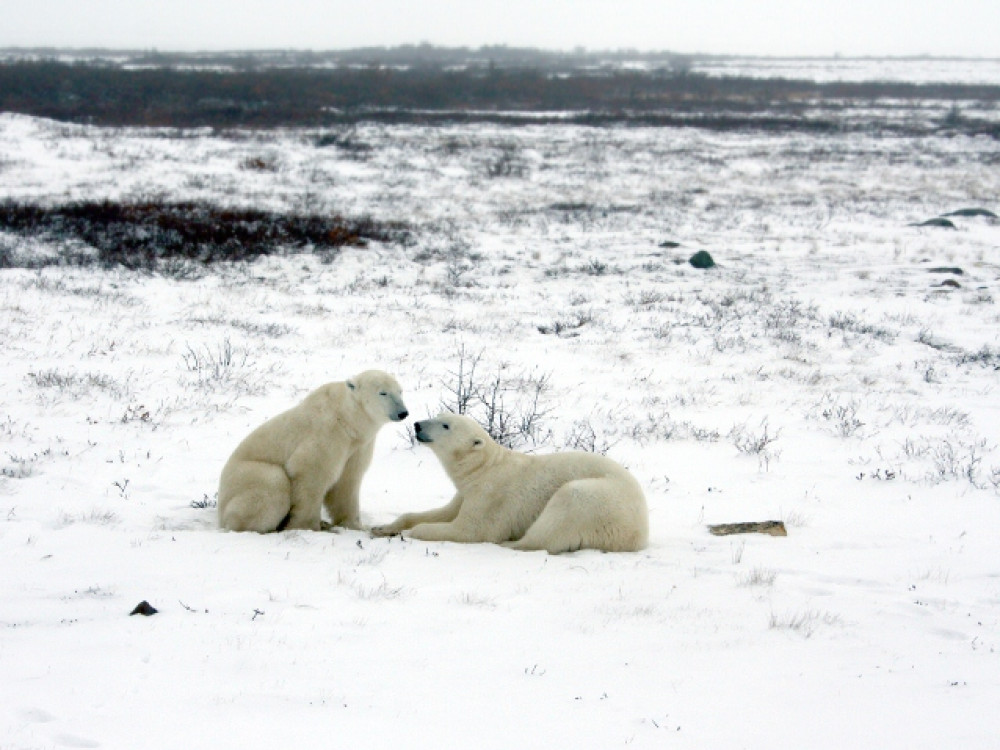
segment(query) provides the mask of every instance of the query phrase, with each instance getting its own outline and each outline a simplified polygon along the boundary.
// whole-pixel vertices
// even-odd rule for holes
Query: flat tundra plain
[[[0,233],[4,387],[0,397],[0,748],[97,747],[392,747],[989,748],[1000,734],[1000,399],[1000,224],[986,216],[954,216],[954,228],[917,225],[961,208],[998,209],[1000,142],[984,136],[770,133],[557,125],[356,126],[331,143],[322,131],[231,132],[103,129],[0,114],[0,198],[53,204],[82,200],[183,201],[406,222],[406,239],[313,254],[305,248],[234,264],[174,264],[157,273],[53,262],[80,249],[63,239]],[[522,450],[595,449],[626,465],[643,484],[650,507],[651,545],[639,554],[525,554],[495,546],[422,543],[352,531],[233,534],[217,530],[214,503],[221,465],[244,434],[318,385],[370,367],[386,369],[401,381],[411,420],[384,428],[362,490],[362,520],[372,526],[446,502],[452,487],[430,452],[413,441],[411,423],[451,405],[468,385],[512,424],[511,440]],[[707,524],[783,520],[788,536],[711,536]],[[699,249],[710,252],[717,267],[699,271],[686,261]],[[128,616],[145,599],[158,614]]]

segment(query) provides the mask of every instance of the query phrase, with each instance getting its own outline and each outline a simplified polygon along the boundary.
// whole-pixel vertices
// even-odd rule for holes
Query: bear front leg
[[[402,514],[392,523],[371,528],[372,536],[390,536],[412,528],[422,523],[445,522],[451,522],[456,518],[461,508],[463,500],[457,493],[450,502],[443,507],[423,512]]]
[[[469,523],[467,519],[457,518],[453,521],[422,523],[413,526],[409,531],[409,538],[425,541],[443,541],[465,543],[497,542],[502,540],[494,538],[474,523]]]
[[[343,455],[332,455],[323,451],[317,446],[310,446],[309,449],[297,450],[285,466],[291,483],[290,512],[285,528],[317,531],[321,530],[322,506],[325,495],[342,469],[344,461]]]
[[[291,506],[287,523],[284,528],[290,530],[308,530],[317,531],[321,529],[322,488],[313,483],[306,481],[292,481]]]
[[[365,473],[370,465],[374,449],[374,440],[360,448],[347,460],[337,481],[326,493],[323,501],[333,525],[354,530],[366,530],[360,519],[360,487]]]

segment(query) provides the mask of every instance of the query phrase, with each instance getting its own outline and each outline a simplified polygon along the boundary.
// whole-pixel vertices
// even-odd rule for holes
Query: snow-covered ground
[[[1000,403],[999,224],[984,218],[955,218],[956,230],[911,225],[958,208],[998,209],[1000,143],[991,139],[722,134],[696,130],[559,126],[357,127],[350,150],[317,146],[317,132],[225,133],[97,129],[0,114],[0,197],[51,202],[106,198],[196,199],[279,210],[332,211],[411,223],[413,243],[346,250],[332,258],[299,253],[209,270],[192,278],[70,267],[0,269],[3,385],[0,406],[0,748],[375,747],[993,748],[1000,736]],[[641,554],[524,554],[489,545],[430,544],[353,532],[234,534],[217,531],[213,504],[219,468],[243,434],[320,384],[376,365],[397,375],[414,418],[436,413],[455,384],[458,365],[478,356],[482,381],[504,380],[510,412],[531,408],[518,394],[545,380],[544,421],[530,450],[591,446],[628,465],[648,491],[651,543]],[[363,519],[371,525],[445,502],[452,488],[432,455],[395,424],[384,429],[363,488]],[[707,523],[783,519],[789,536],[711,536]],[[60,254],[58,243],[0,233],[0,258]],[[719,267],[700,272],[685,261],[705,248]],[[160,611],[150,618],[128,614],[144,599]],[[258,156],[269,169],[241,169]]]
[[[963,84],[996,85],[1000,82],[1000,59],[918,58],[747,58],[733,57],[696,60],[692,63],[692,71],[713,75],[765,78],[784,78],[822,82],[844,81],[857,82],[901,82],[927,84]]]

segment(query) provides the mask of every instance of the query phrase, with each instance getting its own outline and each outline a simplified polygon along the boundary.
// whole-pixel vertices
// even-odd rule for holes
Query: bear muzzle
[[[394,422],[398,422],[404,420],[409,416],[409,412],[403,401],[399,396],[393,395],[389,395],[389,402],[388,419]]]
[[[432,442],[432,440],[423,429],[423,423],[417,421],[414,425],[415,436],[417,441],[424,443]]]

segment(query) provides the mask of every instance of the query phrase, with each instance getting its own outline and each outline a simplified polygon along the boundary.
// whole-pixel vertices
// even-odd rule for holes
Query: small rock
[[[935,267],[927,269],[929,273],[948,273],[956,275],[963,275],[965,271],[961,268],[957,267]]]
[[[939,284],[935,285],[936,287],[957,288],[961,288],[961,284],[957,281],[953,279],[945,279]]]
[[[659,243],[659,248],[670,249],[674,249],[681,246],[679,242],[677,242],[668,240],[663,242]]]
[[[146,600],[142,600],[130,613],[130,616],[138,614],[145,616],[150,616],[155,614],[159,611],[153,607]]]
[[[714,267],[716,264],[709,252],[703,250],[699,251],[689,258],[689,264],[698,269],[706,269]]]

